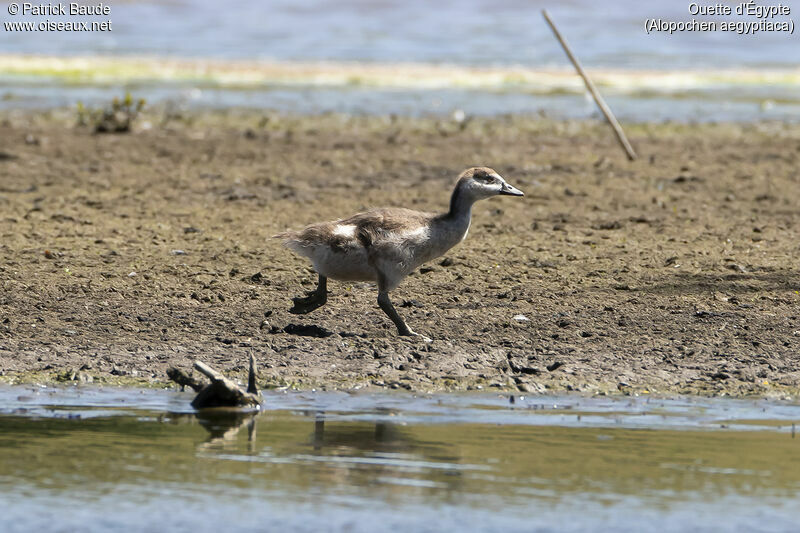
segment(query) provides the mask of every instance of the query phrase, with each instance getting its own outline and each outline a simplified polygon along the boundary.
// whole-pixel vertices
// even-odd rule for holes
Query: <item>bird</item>
[[[472,205],[477,201],[500,195],[523,197],[524,193],[510,184],[493,169],[486,167],[473,167],[465,170],[459,175],[450,199],[449,210],[442,215],[395,207],[373,209],[334,221],[311,224],[298,231],[287,231],[273,236],[282,239],[287,248],[309,259],[318,276],[318,286],[303,297],[293,298],[293,306],[288,312],[295,314],[307,314],[327,303],[327,280],[352,281],[367,281],[377,283],[378,291],[377,304],[396,327],[400,336],[420,336],[408,326],[392,304],[389,293],[397,287],[403,279],[423,264],[443,255],[466,238],[471,222]]]

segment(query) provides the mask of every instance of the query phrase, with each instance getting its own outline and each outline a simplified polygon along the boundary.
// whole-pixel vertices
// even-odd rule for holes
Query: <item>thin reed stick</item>
[[[582,78],[587,88],[606,119],[614,131],[619,142],[627,154],[629,160],[635,160],[637,156],[633,148],[629,142],[621,126],[587,74],[578,60],[573,53],[568,44],[555,25],[546,10],[542,10],[542,14],[557,39],[560,43],[578,73]]]

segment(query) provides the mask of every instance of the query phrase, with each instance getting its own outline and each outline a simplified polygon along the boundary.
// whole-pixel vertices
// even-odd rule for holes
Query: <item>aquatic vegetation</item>
[[[77,103],[78,126],[91,126],[95,133],[123,133],[131,131],[132,126],[147,102],[142,97],[135,102],[129,91],[122,100],[115,97],[108,107],[99,109],[89,109],[80,102]]]
[[[517,65],[477,66],[404,62],[371,63],[354,61],[288,61],[220,60],[208,58],[110,57],[81,57],[21,56],[0,54],[0,77],[7,79],[49,79],[68,85],[99,86],[121,83],[169,83],[201,88],[218,87],[243,90],[274,87],[334,87],[432,90],[447,88],[501,92],[509,91],[536,94],[583,94],[583,84],[570,68],[551,66],[529,66]],[[658,70],[653,69],[604,67],[592,69],[592,77],[596,85],[619,94],[632,94],[647,90],[666,95],[682,91],[706,91],[750,87],[775,87],[794,90],[800,82],[800,72],[795,68],[725,68]]]

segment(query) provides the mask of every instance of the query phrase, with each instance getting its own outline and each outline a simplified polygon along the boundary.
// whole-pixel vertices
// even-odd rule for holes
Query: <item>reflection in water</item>
[[[314,428],[312,440],[314,451],[321,451],[325,448],[332,449],[344,449],[382,453],[404,449],[409,450],[412,446],[409,437],[400,430],[397,425],[385,421],[381,421],[363,426],[351,426],[335,424],[326,433],[325,424],[325,411],[316,411],[314,415]],[[378,410],[382,415],[393,416],[396,412],[389,410]]]
[[[369,452],[376,454],[395,453],[401,450],[412,451],[413,445],[409,440],[393,423],[379,422],[363,427],[340,426],[336,425],[326,433],[325,426],[325,411],[319,411],[312,414],[304,411],[303,416],[309,417],[313,416],[313,430],[310,440],[314,453],[323,453],[327,450],[333,453],[339,453],[343,450]],[[198,450],[207,450],[217,448],[236,448],[240,431],[247,427],[248,452],[256,452],[256,419],[261,412],[231,408],[213,408],[201,410],[193,414],[170,414],[171,421],[175,423],[187,422],[195,420],[208,432],[208,439],[198,444]]]
[[[200,445],[201,448],[224,447],[227,443],[235,447],[240,430],[246,426],[247,432],[248,451],[255,451],[256,437],[256,419],[257,411],[247,411],[232,409],[205,409],[195,415],[198,421],[209,433],[209,439]]]
[[[55,523],[64,531],[153,531],[168,521],[194,533],[224,528],[251,531],[270,529],[330,531],[416,530],[691,531],[705,530],[784,531],[792,529],[800,493],[800,439],[792,439],[791,423],[800,419],[800,407],[774,406],[774,420],[752,418],[755,408],[739,412],[741,422],[680,429],[669,426],[669,420],[692,406],[664,407],[609,401],[602,406],[585,399],[583,409],[540,408],[524,399],[509,407],[507,398],[482,404],[470,398],[450,397],[451,407],[425,400],[386,401],[384,409],[364,400],[319,396],[297,408],[291,395],[266,398],[272,409],[259,413],[234,413],[217,410],[181,413],[131,406],[115,415],[107,406],[79,409],[80,417],[65,407],[0,415],[0,494],[2,531],[52,530]],[[733,404],[728,402],[716,412],[698,411],[703,420],[715,420]],[[640,427],[630,421],[648,417],[666,422]]]

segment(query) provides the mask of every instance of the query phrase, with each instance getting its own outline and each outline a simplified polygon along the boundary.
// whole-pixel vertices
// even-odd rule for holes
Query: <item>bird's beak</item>
[[[520,190],[514,187],[507,183],[504,183],[500,192],[501,195],[508,195],[521,197],[525,194]]]

